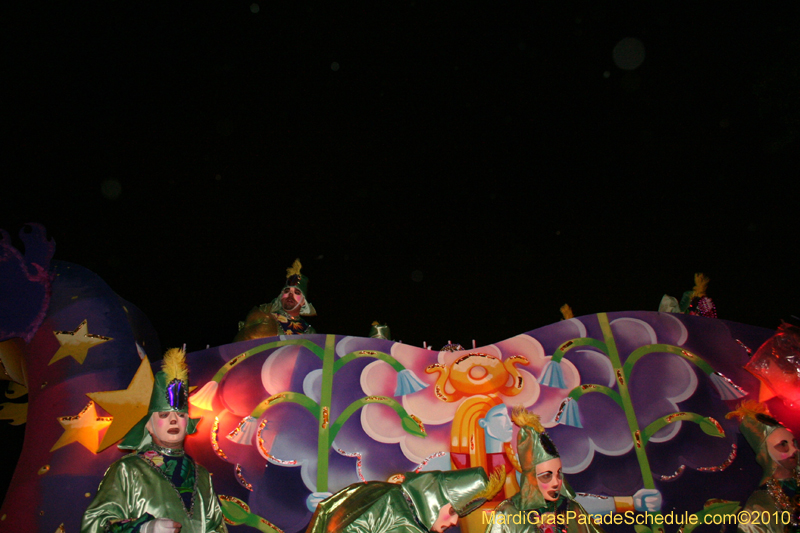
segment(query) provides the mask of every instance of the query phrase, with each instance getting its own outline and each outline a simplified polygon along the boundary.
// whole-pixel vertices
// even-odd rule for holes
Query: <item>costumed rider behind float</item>
[[[486,449],[487,463],[491,468],[496,468],[498,464],[505,464],[507,471],[511,472],[523,469],[510,446],[513,430],[512,419],[508,416],[506,404],[499,404],[488,411],[485,417],[478,420],[478,424],[484,431],[484,440]],[[632,496],[607,496],[584,493],[577,493],[575,499],[590,515],[602,515],[632,511],[645,512],[659,512],[662,505],[662,494],[656,489],[641,488]],[[510,496],[520,491],[515,476],[508,475],[506,479],[506,494]],[[524,425],[527,416],[519,407],[516,416],[516,421]]]
[[[794,435],[770,415],[765,405],[749,400],[741,403],[735,411],[728,413],[727,418],[736,418],[740,420],[740,431],[756,454],[756,460],[763,469],[763,476],[759,487],[748,499],[743,510],[750,519],[745,523],[740,512],[738,531],[745,533],[800,533],[800,497],[798,467],[798,446]],[[769,516],[768,521],[762,518]]]
[[[373,321],[370,327],[368,337],[392,341],[391,332],[388,324],[383,324],[377,321]]]
[[[253,339],[282,335],[311,334],[316,333],[315,329],[302,317],[316,316],[316,311],[314,307],[307,299],[309,278],[300,273],[302,266],[298,258],[291,267],[287,268],[287,272],[285,285],[279,296],[270,302],[253,308],[249,313],[245,321],[239,323],[239,331],[233,340],[236,342]]]
[[[183,350],[171,349],[165,354],[162,371],[156,374],[147,415],[130,430],[117,447],[136,451],[121,458],[110,466],[99,487],[97,494],[83,515],[81,533],[194,533],[227,532],[219,501],[213,489],[209,472],[184,453],[185,435],[195,433],[198,420],[188,418],[188,371]]]
[[[575,499],[576,495],[563,478],[561,459],[553,443],[545,432],[538,416],[521,408],[515,408],[512,415],[513,422],[520,427],[517,443],[517,448],[522,474],[519,492],[501,503],[494,512],[487,515],[487,533],[515,533],[545,531],[567,533],[602,533],[603,529],[594,523],[586,511]]]
[[[491,499],[502,488],[505,478],[505,471],[501,468],[488,477],[482,466],[468,469],[451,471],[436,471],[403,474],[401,483],[379,482],[355,483],[320,503],[312,518],[306,533],[425,533],[430,531],[441,533],[458,523],[459,519],[478,509],[482,504]]]
[[[694,273],[694,279],[695,285],[691,291],[684,292],[680,302],[675,298],[665,294],[662,298],[659,307],[659,312],[665,312],[680,313],[711,318],[717,318],[717,313],[715,305],[713,301],[707,294],[707,289],[710,281],[709,277],[702,273]]]

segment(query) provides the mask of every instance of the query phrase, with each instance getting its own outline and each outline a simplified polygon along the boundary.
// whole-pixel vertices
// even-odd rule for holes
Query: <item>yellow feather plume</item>
[[[185,382],[188,378],[188,367],[185,361],[185,353],[182,349],[176,348],[170,348],[165,354],[163,362],[162,369],[165,373],[167,378],[167,383],[171,382],[174,379],[178,379]]]
[[[544,428],[540,421],[539,415],[529,412],[522,406],[517,406],[513,408],[511,417],[513,422],[520,427],[527,426],[531,427],[538,433],[544,432]]]
[[[706,276],[702,273],[695,273],[694,277],[695,285],[693,288],[693,295],[696,297],[702,297],[706,295],[707,288],[710,281],[710,278]]]
[[[740,402],[736,410],[733,411],[726,414],[726,419],[736,418],[740,422],[745,416],[750,415],[762,414],[771,416],[766,405],[763,404],[754,400],[745,400]]]
[[[294,275],[300,275],[300,271],[302,267],[300,260],[297,257],[291,267],[287,268],[287,273],[286,277],[288,278]]]
[[[522,467],[517,456],[517,455],[510,442],[506,442],[503,446],[503,450],[506,457],[511,463],[516,471],[522,472]]]
[[[565,305],[561,306],[560,311],[564,319],[567,320],[575,317],[572,308],[567,304],[563,304]]]
[[[485,498],[487,501],[491,501],[495,496],[504,486],[506,477],[505,466],[501,465],[489,476],[489,479],[485,489],[480,493],[473,497],[473,501],[477,499]]]

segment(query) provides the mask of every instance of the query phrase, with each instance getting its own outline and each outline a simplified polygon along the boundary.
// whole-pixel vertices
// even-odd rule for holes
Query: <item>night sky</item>
[[[800,17],[794,4],[651,3],[576,8],[550,2],[221,2],[173,0],[145,5],[138,2],[2,2],[3,177],[0,226],[15,237],[26,221],[43,223],[57,243],[56,259],[85,265],[148,315],[166,347],[186,344],[189,351],[230,342],[249,309],[278,295],[287,267],[299,256],[311,281],[308,297],[320,315],[309,320],[322,333],[366,335],[373,319],[389,323],[395,339],[414,344],[489,344],[560,320],[559,306],[569,302],[577,315],[624,310],[656,310],[664,292],[676,296],[692,288],[694,271],[711,276],[710,292],[721,318],[772,328],[798,314],[797,229],[798,132],[800,128]]]

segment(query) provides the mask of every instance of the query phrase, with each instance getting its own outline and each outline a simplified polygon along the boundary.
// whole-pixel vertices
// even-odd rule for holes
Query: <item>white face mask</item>
[[[155,444],[167,448],[182,448],[186,433],[188,417],[185,413],[181,413],[174,411],[153,412],[150,419],[147,423],[146,428],[150,433]]]
[[[772,431],[765,441],[771,458],[783,468],[792,472],[798,467],[797,457],[798,451],[797,442],[792,433],[783,427],[779,427]]]
[[[305,301],[303,293],[299,288],[293,287],[286,287],[281,294],[281,304],[283,309],[288,312],[299,310]]]
[[[436,519],[430,530],[435,533],[442,533],[452,527],[456,526],[459,519],[458,515],[453,508],[451,504],[448,503],[441,508]]]
[[[560,458],[556,458],[537,464],[535,468],[537,484],[545,500],[550,501],[555,501],[559,498],[563,482],[562,471],[562,463]]]

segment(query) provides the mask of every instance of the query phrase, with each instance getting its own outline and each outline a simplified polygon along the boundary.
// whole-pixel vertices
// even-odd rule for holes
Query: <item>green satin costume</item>
[[[783,509],[778,507],[765,487],[754,492],[747,501],[742,511],[749,512],[752,519],[758,513],[760,523],[752,523],[744,524],[740,522],[738,526],[738,531],[742,533],[796,533],[800,532],[800,528],[789,524],[786,525],[782,522],[791,520],[786,520],[787,516],[783,514]],[[787,495],[796,493],[797,486],[794,480],[788,480],[789,488],[782,483],[782,488]],[[762,523],[765,516],[769,517],[768,523]]]
[[[561,495],[556,505],[551,504],[537,509],[529,509],[522,505],[521,495],[518,493],[504,501],[496,508],[494,516],[487,516],[486,521],[488,522],[486,533],[538,533],[549,529],[555,533],[559,532],[574,533],[603,533],[602,528],[594,524],[587,513],[579,503]],[[559,510],[555,513],[564,517],[564,524],[560,524],[539,526],[535,523],[536,517],[552,511],[554,506]],[[566,515],[569,511],[574,512],[577,518],[566,521]]]
[[[319,504],[306,533],[427,533],[435,522],[442,507],[449,503],[460,516],[465,516],[487,501],[484,497],[475,497],[485,490],[488,479],[482,467],[444,472],[407,473],[402,483],[371,482],[354,484],[333,495]]]
[[[177,487],[170,480],[165,468],[169,463],[150,446],[140,452],[126,455],[111,465],[105,475],[94,499],[84,514],[80,533],[98,533],[108,531],[115,533],[126,533],[137,532],[139,527],[153,518],[168,518],[180,523],[182,533],[221,533],[227,531],[217,497],[212,488],[210,475],[206,469],[184,455],[184,461],[189,461],[189,467],[177,474],[182,482]],[[184,492],[191,491],[189,510],[178,491],[185,484]]]
[[[188,368],[185,361],[185,353],[179,349],[169,349],[165,355],[163,369],[155,375],[147,414],[127,433],[118,447],[124,450],[136,450],[111,464],[103,478],[95,497],[84,514],[80,533],[138,533],[144,524],[154,519],[167,518],[181,524],[181,533],[227,533],[218,499],[213,490],[210,475],[207,470],[183,453],[183,448],[169,449],[156,445],[146,427],[153,413],[172,412],[188,415]],[[188,418],[186,426],[186,434],[194,434],[199,419]]]
[[[748,499],[742,511],[751,512],[750,517],[755,518],[755,513],[766,511],[770,520],[758,520],[759,523],[739,523],[737,530],[743,533],[800,533],[800,521],[798,505],[793,503],[800,494],[797,481],[791,478],[780,481],[780,488],[793,504],[788,510],[792,516],[787,520],[790,524],[784,524],[784,510],[778,506],[766,488],[767,482],[773,477],[779,466],[770,454],[767,439],[774,430],[785,427],[770,415],[764,406],[752,401],[744,401],[738,405],[736,410],[728,414],[725,418],[738,418],[740,422],[739,430],[756,454],[756,461],[763,469],[761,485]],[[763,519],[767,514],[760,515]]]
[[[521,469],[520,492],[505,500],[495,509],[495,513],[486,517],[487,524],[486,533],[604,533],[602,528],[591,521],[590,516],[575,499],[576,495],[565,479],[563,480],[557,501],[547,501],[539,488],[536,477],[536,465],[555,459],[560,459],[557,449],[542,425],[538,415],[528,412],[521,408],[515,408],[511,420],[520,428],[517,438],[517,451]],[[552,513],[562,518],[563,524],[542,525],[537,523],[545,513]],[[574,512],[576,517],[567,521],[567,512]]]

